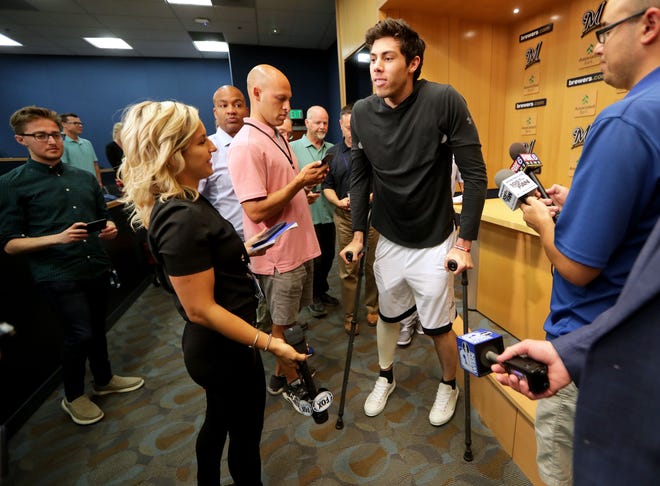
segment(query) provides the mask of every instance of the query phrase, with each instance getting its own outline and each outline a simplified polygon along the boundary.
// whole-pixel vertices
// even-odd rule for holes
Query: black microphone
[[[491,373],[490,365],[497,363],[497,357],[504,350],[503,337],[495,332],[484,329],[479,329],[457,337],[460,364],[463,369],[478,377]],[[531,392],[536,394],[541,393],[549,388],[549,383],[546,365],[526,356],[516,356],[501,363],[507,373],[516,375],[521,380],[526,380]]]
[[[323,388],[317,389],[306,361],[297,362],[299,374],[308,396],[312,400],[311,405],[311,414],[315,422],[320,425],[328,420],[328,414],[327,410],[333,402],[333,396],[331,392]],[[304,334],[301,326],[297,324],[285,330],[284,335],[286,342],[294,348],[298,352],[302,354],[308,354],[308,347],[305,341]]]
[[[538,186],[523,172],[516,173],[509,169],[501,169],[495,176],[495,185],[499,188],[498,197],[512,210],[516,210],[525,199],[530,196],[534,196]]]
[[[529,176],[532,181],[536,184],[543,198],[548,199],[549,197],[540,181],[536,175],[541,170],[542,164],[537,155],[533,153],[529,153],[529,145],[517,142],[510,145],[509,153],[513,161],[513,163],[510,168],[514,172],[522,171]]]

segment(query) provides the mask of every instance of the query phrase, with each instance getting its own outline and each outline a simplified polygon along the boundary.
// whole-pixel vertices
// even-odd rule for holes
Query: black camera
[[[516,375],[520,379],[524,379],[528,382],[529,390],[536,394],[541,393],[549,388],[549,382],[547,374],[547,366],[526,356],[516,356],[503,362],[502,365],[508,373]]]

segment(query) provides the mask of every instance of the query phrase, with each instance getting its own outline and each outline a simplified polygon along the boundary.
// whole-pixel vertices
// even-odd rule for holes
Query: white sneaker
[[[367,398],[364,405],[364,411],[366,415],[371,417],[376,416],[383,411],[387,403],[387,399],[396,387],[396,381],[394,380],[390,384],[386,377],[379,377],[376,382],[374,388]]]
[[[432,425],[439,426],[448,422],[452,417],[455,411],[457,401],[459,395],[459,391],[458,387],[452,389],[450,386],[440,382],[434,403],[429,414],[429,420]]]
[[[415,328],[414,323],[412,326],[404,323],[401,323],[400,333],[396,344],[400,347],[405,347],[411,344]]]

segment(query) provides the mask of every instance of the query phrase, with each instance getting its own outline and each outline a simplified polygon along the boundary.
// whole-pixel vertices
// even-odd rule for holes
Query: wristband
[[[464,247],[460,245],[456,244],[455,243],[454,248],[455,248],[461,251],[468,253],[470,253],[470,248]]]

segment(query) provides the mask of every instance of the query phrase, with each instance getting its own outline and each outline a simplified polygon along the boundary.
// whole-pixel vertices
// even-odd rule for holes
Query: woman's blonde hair
[[[112,138],[113,140],[117,140],[118,139],[118,135],[123,125],[121,122],[118,122],[114,124],[112,130]]]
[[[182,153],[190,144],[191,139],[201,123],[197,109],[179,102],[169,101],[146,101],[127,107],[122,120],[123,125],[120,135],[124,152],[124,160],[117,174],[124,186],[124,195],[120,200],[124,203],[130,214],[130,223],[135,228],[148,227],[150,215],[157,198],[163,201],[173,198],[189,199],[196,200],[199,196],[196,188],[184,186],[177,181],[176,176],[186,167]]]

